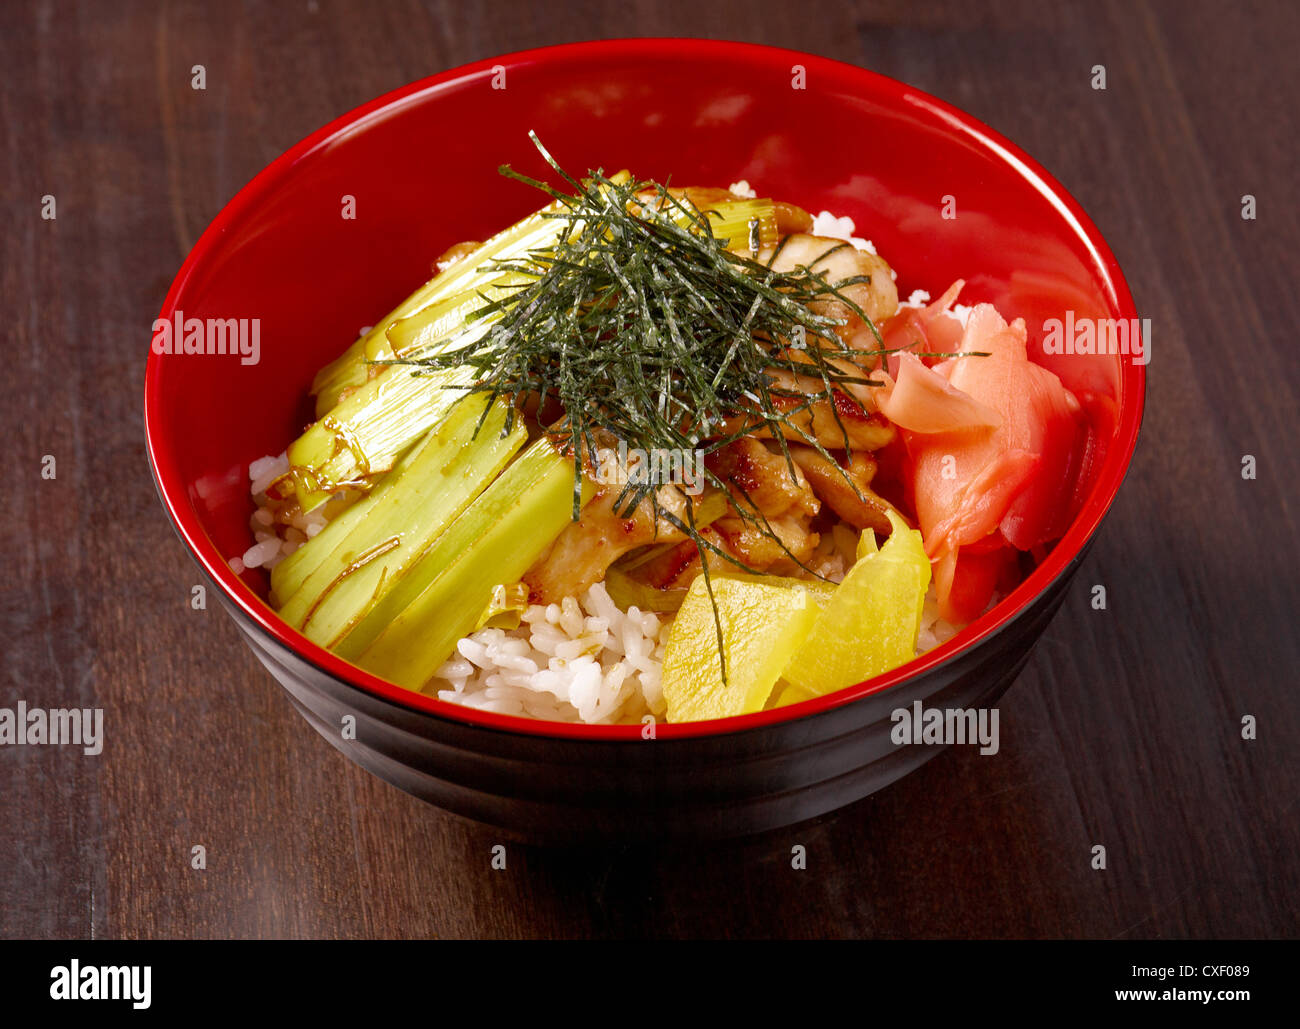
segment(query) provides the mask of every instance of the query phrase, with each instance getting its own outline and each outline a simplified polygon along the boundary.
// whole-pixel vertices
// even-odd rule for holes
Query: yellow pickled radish
[[[860,557],[837,588],[781,676],[788,684],[777,699],[777,707],[851,686],[903,664],[914,657],[925,596],[932,570],[919,532],[911,529],[891,510],[892,534],[881,549],[866,553],[865,538],[859,549]]]
[[[725,648],[727,676],[723,680],[713,608],[703,575],[696,577],[670,630],[663,667],[663,689],[669,722],[720,718],[762,710],[779,676],[817,619],[822,608],[806,585],[774,585],[755,580],[713,577],[713,590]]]
[[[775,708],[789,705],[813,698],[821,694],[803,686],[798,686],[783,679],[779,680],[766,707]]]
[[[760,575],[726,571],[712,573],[715,584],[721,577],[733,581],[791,588],[806,589],[818,607],[825,607],[837,587],[835,583],[820,579],[804,579],[764,574]]]

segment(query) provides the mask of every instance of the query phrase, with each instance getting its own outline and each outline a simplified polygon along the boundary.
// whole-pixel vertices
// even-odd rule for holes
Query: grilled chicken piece
[[[867,280],[842,287],[840,292],[860,308],[877,325],[898,310],[898,293],[888,265],[882,258],[857,249],[845,241],[799,233],[786,236],[782,244],[760,250],[756,260],[769,264],[775,271],[792,272],[803,268],[824,277],[829,285],[838,287],[839,283],[859,278]],[[846,343],[866,349],[876,349],[878,344],[870,330],[843,300],[828,293],[808,306],[817,313],[846,320],[847,324],[837,332]]]
[[[724,542],[723,549],[756,570],[779,572],[794,572],[800,562],[806,561],[819,542],[819,534],[810,530],[807,518],[787,516],[768,519],[767,527],[738,517],[721,519],[715,525]],[[714,555],[714,559],[736,571],[735,567]],[[764,528],[770,528],[777,538],[773,538]]]
[[[870,528],[877,532],[887,533],[892,529],[886,513],[892,506],[869,489],[877,468],[875,459],[864,452],[855,452],[851,461],[846,464],[837,464],[811,447],[790,445],[791,457],[804,473],[814,492],[843,520],[859,529]],[[857,494],[846,478],[846,474],[858,488]]]
[[[801,207],[784,201],[774,201],[777,229],[782,236],[799,233],[807,233],[811,231],[814,221],[811,215]]]
[[[826,450],[846,449],[846,437],[849,449],[869,451],[879,449],[894,439],[895,429],[888,421],[868,407],[836,388],[831,393],[833,399],[821,399],[787,417],[788,427],[783,428],[783,435],[794,444],[805,437],[813,439]],[[772,368],[765,373],[781,393],[773,396],[773,404],[779,409],[792,411],[806,402],[791,394],[825,393],[825,385],[821,379],[793,374],[787,370]],[[724,435],[738,431],[747,423],[744,417],[727,419],[722,431]],[[767,424],[750,419],[755,425],[752,435],[759,438],[773,438]]]
[[[706,464],[719,479],[733,486],[732,501],[737,513],[722,517],[700,532],[705,539],[751,568],[763,571],[793,571],[811,555],[820,537],[809,528],[811,519],[820,509],[820,504],[797,463],[792,471],[783,456],[753,437],[742,437],[710,455]],[[695,541],[689,539],[630,573],[637,579],[660,589],[689,585],[702,567]],[[737,571],[737,565],[712,552],[708,556],[710,569]],[[740,515],[741,510],[753,513],[749,519]]]
[[[720,479],[737,487],[733,493],[740,502],[746,495],[763,515],[770,518],[782,515],[794,508],[806,515],[815,515],[821,507],[797,464],[792,478],[790,466],[780,454],[775,453],[753,436],[738,439],[708,456],[706,466]]]
[[[593,584],[603,579],[608,566],[629,550],[655,542],[676,542],[686,537],[666,519],[655,520],[649,498],[645,499],[626,518],[615,514],[614,507],[622,489],[619,484],[602,486],[582,509],[580,520],[567,525],[542,557],[525,573],[523,581],[529,588],[530,603],[543,604],[558,602],[567,596],[580,596]],[[674,486],[663,486],[657,494],[662,507],[684,521],[687,500]]]
[[[775,540],[759,525],[736,516],[721,519],[700,531],[700,535],[723,552],[733,556],[750,568],[777,574],[793,574],[809,561],[820,540],[819,534],[810,530],[807,517],[788,515],[768,520],[768,525],[779,541]],[[664,589],[688,587],[702,569],[695,541],[686,540],[631,572],[632,577],[651,586]],[[706,551],[710,571],[735,573],[741,570],[735,563],[711,551]]]

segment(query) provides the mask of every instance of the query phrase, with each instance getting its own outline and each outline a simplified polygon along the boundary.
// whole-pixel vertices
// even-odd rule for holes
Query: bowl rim
[[[1050,203],[1088,249],[1102,275],[1107,300],[1119,318],[1138,317],[1125,277],[1108,245],[1076,199],[1040,164],[1008,139],[966,112],[907,84],[856,65],[792,49],[736,41],[667,37],[647,37],[566,43],[503,54],[461,65],[413,82],[375,98],[334,119],[284,152],[239,190],[200,235],[169,288],[158,317],[169,318],[192,274],[216,250],[229,227],[304,161],[366,123],[474,79],[490,77],[498,66],[513,68],[605,56],[676,63],[727,56],[757,62],[798,62],[842,83],[850,81],[887,102],[921,109],[944,123],[948,130],[1003,161]],[[346,662],[292,628],[232,571],[199,522],[163,433],[152,431],[162,400],[159,357],[150,351],[146,365],[143,413],[147,455],[157,491],[177,535],[229,605],[233,604],[253,625],[321,673],[375,698],[433,718],[516,735],[598,742],[641,739],[644,725],[596,725],[556,722],[478,710],[410,691]],[[1059,579],[1073,570],[1112,504],[1131,463],[1144,410],[1147,367],[1129,361],[1120,376],[1117,433],[1080,512],[1041,564],[1001,601],[949,641],[874,679],[786,707],[720,719],[679,723],[656,722],[653,738],[666,739],[724,735],[798,721],[849,705],[930,674],[1004,630]]]

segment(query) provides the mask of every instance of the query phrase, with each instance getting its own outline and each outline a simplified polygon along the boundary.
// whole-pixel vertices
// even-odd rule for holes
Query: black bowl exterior
[[[926,673],[890,689],[817,714],[744,731],[689,738],[605,741],[521,735],[442,718],[383,700],[329,674],[274,640],[234,605],[225,603],[255,654],[289,694],[297,710],[329,742],[374,775],[434,805],[537,843],[635,843],[744,836],[788,826],[838,809],[883,788],[935,756],[942,747],[892,742],[893,712],[920,701],[925,709],[977,709],[992,706],[1014,681],[1057,608],[1086,550],[1086,546],[1059,577],[999,630]]]

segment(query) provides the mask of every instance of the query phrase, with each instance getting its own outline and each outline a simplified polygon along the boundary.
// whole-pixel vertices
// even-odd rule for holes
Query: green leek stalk
[[[343,532],[330,534],[328,528],[299,549],[317,552],[303,562],[311,567],[299,586],[280,607],[281,617],[327,648],[336,644],[391,590],[396,587],[424,553],[500,473],[526,440],[526,429],[518,418],[509,434],[502,435],[507,415],[505,402],[488,403],[483,396],[473,396],[452,408],[447,418],[427,435],[395,472],[386,478],[384,485],[344,513],[357,512]]]
[[[421,689],[453,652],[457,641],[474,630],[497,586],[518,581],[571,520],[573,494],[573,463],[544,436],[525,450],[447,530],[402,579],[335,649],[340,655],[381,676],[413,690]],[[583,481],[583,500],[590,498],[590,483]]]
[[[324,418],[310,426],[288,449],[288,457],[300,506],[304,512],[313,510],[339,489],[369,490],[379,476],[390,470],[409,445],[441,419],[463,395],[472,378],[469,368],[459,367],[416,375],[408,368],[389,366],[345,398]]]
[[[423,448],[418,445],[409,450],[397,464],[392,472],[380,477],[372,490],[330,519],[320,533],[279,562],[271,572],[271,602],[279,609],[321,565],[335,547],[351,533],[358,523],[372,509],[368,501],[372,502],[389,490],[400,477],[403,469]]]
[[[364,516],[366,509],[363,502],[356,502],[327,523],[319,533],[279,562],[271,572],[271,602],[279,609],[288,598],[294,594],[326,558],[335,544],[346,536]],[[375,500],[390,487],[400,470],[400,464],[398,471],[382,480],[373,492],[361,500]]]

